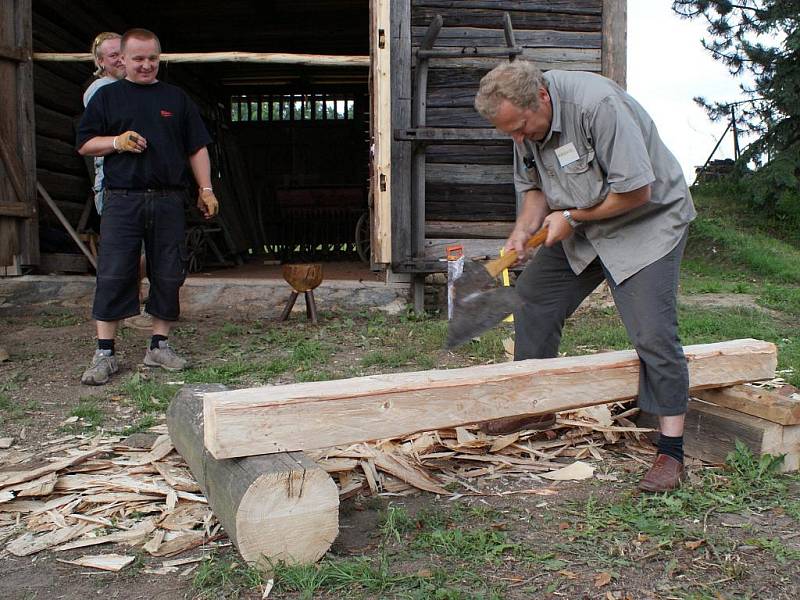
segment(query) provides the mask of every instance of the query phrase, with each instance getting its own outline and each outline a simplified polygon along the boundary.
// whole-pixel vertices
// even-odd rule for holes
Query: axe
[[[511,287],[492,287],[498,275],[517,261],[518,256],[516,251],[512,250],[502,256],[483,264],[475,262],[465,262],[462,274],[454,282],[454,299],[453,316],[448,325],[448,333],[445,345],[446,349],[452,349],[468,341],[477,335],[491,328],[511,313],[521,301],[515,289]],[[525,243],[526,251],[539,246],[546,240],[548,231],[544,226]]]

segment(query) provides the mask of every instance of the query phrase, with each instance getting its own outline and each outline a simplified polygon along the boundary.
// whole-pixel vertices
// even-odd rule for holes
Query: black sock
[[[682,463],[684,462],[683,436],[674,437],[666,436],[662,433],[659,438],[657,446],[657,450],[659,454],[664,454],[677,460]]]
[[[159,349],[159,342],[163,341],[167,342],[167,336],[156,334],[151,337],[150,350]]]
[[[115,352],[115,339],[98,339],[98,350],[105,350],[109,351],[113,355]]]

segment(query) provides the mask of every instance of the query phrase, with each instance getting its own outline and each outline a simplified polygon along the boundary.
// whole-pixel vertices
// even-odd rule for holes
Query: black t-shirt
[[[181,187],[191,180],[187,157],[212,141],[195,104],[180,88],[167,83],[137,84],[124,79],[100,88],[91,99],[78,126],[76,147],[79,148],[90,139],[99,136],[115,136],[130,130],[136,131],[147,139],[147,149],[140,154],[128,152],[110,154],[104,157],[105,184],[107,188],[137,189]]]

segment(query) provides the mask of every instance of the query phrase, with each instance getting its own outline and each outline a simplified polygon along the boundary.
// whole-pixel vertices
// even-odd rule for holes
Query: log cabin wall
[[[393,55],[393,88],[397,106],[393,107],[394,131],[410,126],[410,104],[413,94],[415,51],[436,15],[442,15],[443,25],[433,48],[464,49],[465,56],[473,48],[504,47],[503,17],[506,12],[510,15],[517,46],[523,47],[522,58],[536,62],[545,71],[552,69],[578,70],[608,74],[602,59],[604,51],[611,59],[607,64],[615,67],[620,60],[624,79],[624,21],[613,46],[604,41],[604,10],[610,4],[624,12],[625,0],[521,0],[512,2],[501,0],[410,0],[410,8],[393,7],[393,40],[399,52]],[[439,270],[433,261],[444,256],[444,246],[449,243],[480,238],[504,238],[509,232],[516,213],[516,199],[512,181],[512,146],[510,140],[461,144],[432,144],[427,147],[425,173],[425,227],[426,247],[424,259],[414,258],[411,236],[411,217],[409,185],[404,179],[411,177],[409,142],[395,141],[393,147],[394,182],[393,197],[393,267],[399,271],[424,272]],[[472,106],[481,77],[502,60],[491,58],[465,58],[430,58],[427,91],[426,127],[489,128]],[[495,253],[500,244],[493,240],[487,243],[465,242],[477,255],[488,249]],[[411,65],[410,76],[401,70],[404,62]]]

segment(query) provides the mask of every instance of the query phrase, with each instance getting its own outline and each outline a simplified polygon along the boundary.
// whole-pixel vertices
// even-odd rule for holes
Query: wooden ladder
[[[481,48],[467,53],[467,48],[458,49],[437,49],[433,47],[443,25],[443,18],[439,14],[432,20],[416,53],[417,58],[414,82],[414,93],[412,103],[411,128],[398,130],[393,134],[396,140],[412,142],[414,146],[411,167],[411,214],[412,226],[411,235],[414,260],[421,263],[424,259],[425,233],[425,195],[426,151],[427,145],[436,144],[469,143],[502,140],[507,138],[494,129],[484,128],[426,128],[427,84],[430,58],[497,57],[507,56],[512,62],[524,50],[516,44],[509,13],[505,13],[503,23],[506,47]],[[424,274],[416,273],[413,278],[414,311],[420,314],[424,311]]]

